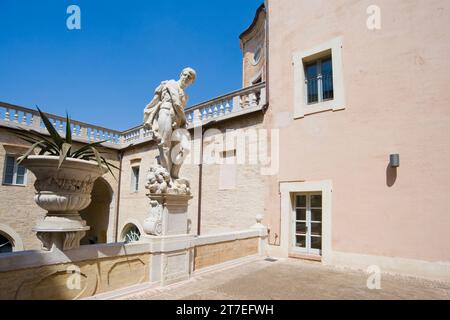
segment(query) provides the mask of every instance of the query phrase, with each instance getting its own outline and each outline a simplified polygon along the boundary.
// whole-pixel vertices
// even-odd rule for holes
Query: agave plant
[[[58,170],[66,158],[78,159],[97,162],[99,166],[105,165],[113,176],[115,178],[111,168],[120,169],[106,160],[102,155],[107,152],[101,152],[97,149],[102,148],[101,144],[107,141],[102,141],[88,144],[74,151],[69,115],[66,115],[66,134],[63,139],[51,123],[47,116],[37,107],[42,120],[49,134],[49,137],[39,132],[32,130],[25,132],[16,132],[16,135],[25,141],[32,144],[32,145],[23,156],[18,159],[19,164],[30,155],[33,154],[35,149],[39,148],[39,155],[44,155],[59,156]]]

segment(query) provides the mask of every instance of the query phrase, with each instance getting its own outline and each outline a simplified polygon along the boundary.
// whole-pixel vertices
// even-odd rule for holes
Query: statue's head
[[[195,82],[196,78],[196,73],[194,69],[188,67],[188,68],[183,69],[183,70],[180,75],[180,80],[182,87],[186,87]]]

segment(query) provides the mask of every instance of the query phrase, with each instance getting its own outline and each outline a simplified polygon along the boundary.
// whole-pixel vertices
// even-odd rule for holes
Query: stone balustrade
[[[48,133],[45,127],[38,111],[18,106],[0,102],[0,126],[10,127],[17,129],[34,130],[46,134]],[[103,141],[107,141],[103,144],[108,147],[118,149],[122,144],[122,133],[119,131],[106,128],[85,123],[71,119],[71,130],[73,140],[85,143]],[[47,117],[62,136],[65,136],[66,128],[66,118],[64,117],[46,113]]]
[[[211,120],[219,121],[243,114],[261,110],[266,103],[265,83],[261,83],[256,85],[239,90],[213,99],[186,109],[186,117],[190,126],[196,125],[196,123],[201,124]]]
[[[187,108],[185,112],[189,128],[196,126],[204,125],[212,121],[222,121],[234,117],[257,111],[262,109],[266,103],[266,90],[265,83],[261,83],[213,99],[197,105]],[[123,132],[85,123],[71,119],[71,127],[73,140],[85,143],[102,141],[106,141],[103,146],[114,149],[121,149],[132,144],[137,144],[152,140],[152,134],[141,125]],[[27,108],[0,102],[0,126],[29,130],[34,130],[46,134],[47,132],[40,116],[37,110]],[[66,131],[66,118],[56,115],[45,113],[63,137]]]

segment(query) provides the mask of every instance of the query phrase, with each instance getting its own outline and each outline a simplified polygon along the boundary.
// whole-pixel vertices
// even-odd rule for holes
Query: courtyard
[[[334,299],[345,300],[389,300],[404,299],[409,300],[422,299],[445,300],[450,299],[450,283],[433,281],[396,275],[381,274],[381,290],[371,290],[367,288],[368,275],[364,272],[341,268],[324,266],[319,263],[290,259],[279,259],[272,262],[261,258],[257,258],[238,265],[213,271],[195,274],[189,281],[162,288],[157,288],[136,293],[119,298],[127,300],[282,300],[330,300]]]

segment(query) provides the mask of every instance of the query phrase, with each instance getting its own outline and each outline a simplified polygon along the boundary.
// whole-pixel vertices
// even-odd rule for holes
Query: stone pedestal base
[[[188,207],[188,201],[193,197],[189,195],[166,194],[154,195],[150,194],[146,196],[150,197],[150,209],[147,218],[144,222],[144,230],[147,234],[156,236],[181,235],[188,233],[187,215]]]
[[[37,232],[37,236],[42,243],[45,249],[50,250],[56,248],[63,251],[78,249],[80,245],[80,241],[86,234],[90,227],[86,225],[86,221],[82,220],[78,212],[72,212],[70,213],[49,213],[45,216],[44,220],[38,223],[33,229],[33,231]]]
[[[188,201],[193,198],[190,194],[189,180],[181,179],[172,180],[168,171],[163,167],[159,165],[155,165],[150,168],[147,177],[146,188],[150,192],[146,195],[150,200],[150,206],[147,217],[144,222],[143,227],[146,235],[141,236],[140,241],[150,243],[151,245],[151,283],[157,283],[162,286],[189,279],[193,268],[193,240],[195,236],[189,235],[188,224]]]
[[[141,237],[140,241],[150,243],[152,252],[150,271],[151,269],[150,280],[153,283],[157,283],[162,286],[166,286],[171,284],[189,279],[193,270],[194,255],[193,246],[194,235],[160,236],[150,236],[146,235]]]

